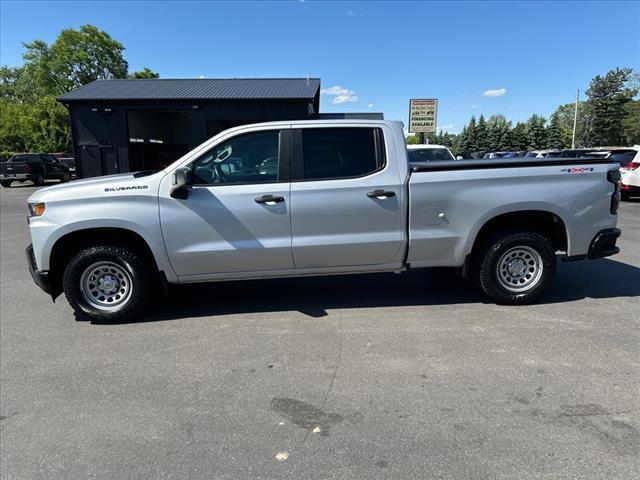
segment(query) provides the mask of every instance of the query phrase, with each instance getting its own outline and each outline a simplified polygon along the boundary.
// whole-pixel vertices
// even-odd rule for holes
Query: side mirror
[[[192,183],[191,174],[191,170],[187,167],[182,167],[175,170],[173,175],[173,186],[170,192],[170,196],[173,198],[181,199],[183,200],[188,198],[189,191],[189,187]]]

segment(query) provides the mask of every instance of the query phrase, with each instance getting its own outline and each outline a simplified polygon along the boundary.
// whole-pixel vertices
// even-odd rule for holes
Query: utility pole
[[[577,93],[575,106],[574,117],[573,131],[572,140],[572,149],[576,149],[575,148],[576,130],[577,126],[578,111],[579,97],[579,90],[578,88]]]

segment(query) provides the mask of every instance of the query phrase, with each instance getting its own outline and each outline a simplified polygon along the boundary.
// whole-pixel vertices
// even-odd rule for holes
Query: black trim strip
[[[279,136],[279,149],[278,168],[279,172],[278,177],[278,181],[283,182],[288,182],[291,177],[291,129],[281,129]]]
[[[290,177],[291,181],[295,181],[304,180],[303,150],[302,135],[302,128],[296,128],[291,130],[291,175]]]
[[[503,159],[493,160],[472,160],[466,161],[462,160],[434,162],[418,166],[414,164],[410,166],[412,172],[427,172],[457,170],[492,169],[497,169],[502,168],[564,166],[579,165],[610,164],[613,166],[619,164],[609,159],[579,158],[573,159],[549,159],[523,160],[519,159],[508,161]]]

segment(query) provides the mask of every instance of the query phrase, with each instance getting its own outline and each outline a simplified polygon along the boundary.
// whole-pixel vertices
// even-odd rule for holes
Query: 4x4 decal
[[[584,173],[594,171],[594,168],[590,167],[574,167],[572,168],[566,168],[561,170],[561,172],[570,173],[568,174],[580,173]]]

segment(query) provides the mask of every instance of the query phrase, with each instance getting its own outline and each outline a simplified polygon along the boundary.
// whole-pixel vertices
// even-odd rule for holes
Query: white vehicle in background
[[[456,158],[446,146],[430,144],[414,144],[412,145],[407,145],[408,158],[410,163],[419,163],[437,161],[445,161],[456,160]]]
[[[621,165],[620,171],[622,176],[620,184],[621,194],[623,200],[626,200],[633,196],[640,196],[640,145],[635,145],[628,150],[635,150],[635,156],[628,162]]]

